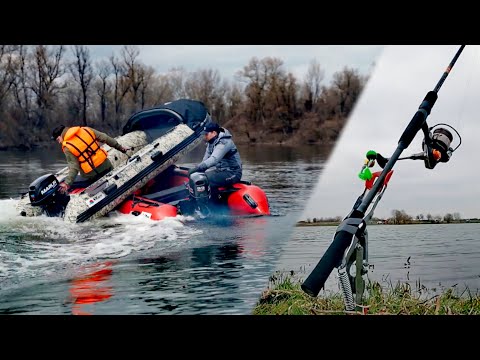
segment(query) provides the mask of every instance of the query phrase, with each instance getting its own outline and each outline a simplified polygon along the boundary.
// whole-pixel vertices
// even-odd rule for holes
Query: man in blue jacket
[[[204,172],[208,179],[210,186],[217,187],[231,185],[240,181],[242,176],[242,163],[237,149],[232,139],[232,135],[228,130],[221,127],[216,123],[210,122],[203,129],[204,138],[207,143],[206,150],[202,162],[189,171],[189,176],[196,172]]]

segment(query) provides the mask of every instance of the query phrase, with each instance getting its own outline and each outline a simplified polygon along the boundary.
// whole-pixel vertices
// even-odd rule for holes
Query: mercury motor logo
[[[57,180],[55,180],[51,183],[45,188],[41,190],[41,195],[43,195],[48,191],[57,185]]]

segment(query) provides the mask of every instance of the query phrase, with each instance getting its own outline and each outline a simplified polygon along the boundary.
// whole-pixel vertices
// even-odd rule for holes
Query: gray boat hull
[[[201,138],[190,128],[183,124],[179,124],[170,131],[152,142],[133,155],[126,164],[118,167],[79,193],[70,195],[70,199],[65,210],[64,220],[73,223],[82,222],[103,216],[114,209],[137,190],[141,188],[149,181],[177,161],[180,157],[189,152],[201,142]]]

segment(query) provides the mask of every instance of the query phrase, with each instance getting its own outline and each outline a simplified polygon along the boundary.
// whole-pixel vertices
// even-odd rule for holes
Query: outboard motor
[[[198,208],[202,211],[208,210],[208,203],[210,199],[210,187],[208,179],[206,175],[203,173],[196,172],[198,173],[194,173],[190,176],[189,185],[189,194],[192,199],[196,202]]]
[[[63,216],[65,208],[70,198],[68,195],[62,194],[58,191],[60,183],[54,174],[48,174],[40,177],[30,184],[29,189],[29,195],[31,206],[40,206],[45,213],[50,217]]]

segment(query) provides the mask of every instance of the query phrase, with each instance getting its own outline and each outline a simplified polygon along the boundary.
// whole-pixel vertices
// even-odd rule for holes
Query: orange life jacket
[[[78,126],[69,128],[65,134],[63,143],[62,144],[62,150],[66,147],[79,161],[81,169],[87,174],[93,171],[107,159],[107,154],[100,146],[92,129]]]

